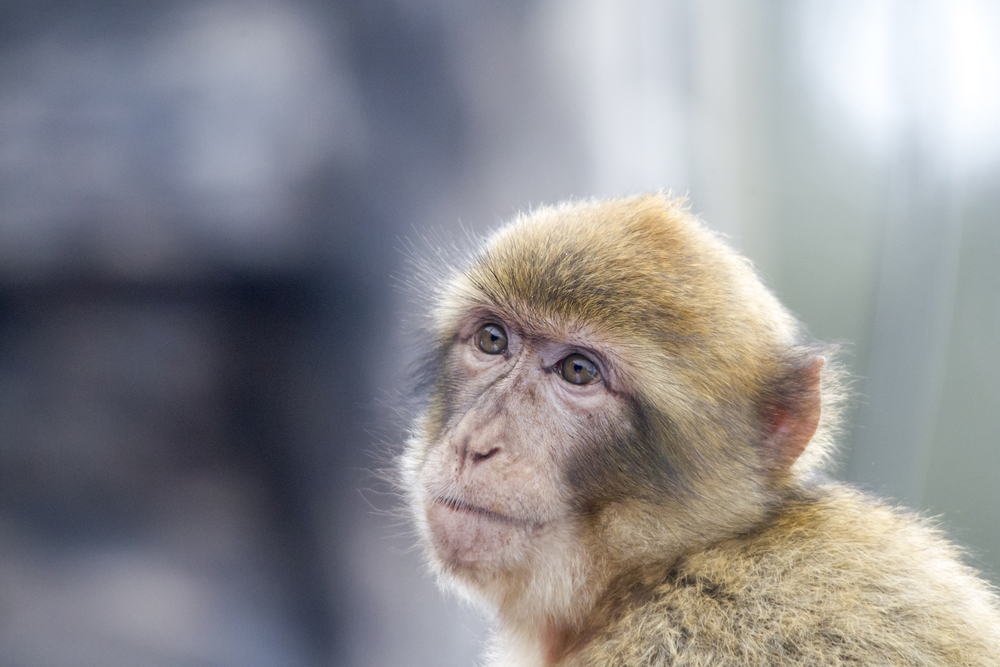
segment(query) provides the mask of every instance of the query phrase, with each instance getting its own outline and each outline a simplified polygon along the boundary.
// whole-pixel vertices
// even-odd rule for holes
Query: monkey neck
[[[583,632],[560,624],[551,623],[533,628],[524,628],[522,632],[516,632],[511,628],[501,628],[499,638],[504,667],[516,665],[520,667],[557,667],[562,664],[582,646],[585,640]]]
[[[497,608],[498,637],[504,656],[519,656],[502,664],[537,667],[553,667],[566,664],[566,660],[585,644],[590,632],[590,616],[608,581],[604,573],[614,571],[607,567],[591,567],[583,571],[567,572],[565,577],[556,577],[554,581],[546,581],[533,577],[520,585],[509,588]]]
[[[554,667],[560,664],[564,658],[571,654],[576,647],[580,645],[582,637],[580,632],[563,627],[553,625],[541,630],[541,653],[546,667]]]

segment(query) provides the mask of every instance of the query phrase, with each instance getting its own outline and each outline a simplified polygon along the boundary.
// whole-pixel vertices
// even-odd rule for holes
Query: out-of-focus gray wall
[[[522,0],[510,3],[383,0],[170,1],[44,0],[0,5],[0,582],[0,656],[14,665],[334,665],[367,666],[471,664],[486,637],[488,618],[435,590],[396,497],[380,475],[403,439],[413,346],[406,248],[482,233],[526,207],[567,199],[670,189],[753,260],[766,281],[818,339],[842,342],[855,391],[836,475],[936,516],[993,580],[1000,580],[1000,410],[1000,8],[988,0],[753,0]]]

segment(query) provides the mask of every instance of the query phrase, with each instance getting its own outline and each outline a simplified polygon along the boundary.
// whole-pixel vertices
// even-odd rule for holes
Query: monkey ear
[[[775,472],[786,472],[802,453],[817,430],[821,412],[821,371],[826,361],[821,357],[815,356],[807,359],[805,363],[797,366],[789,373],[776,396],[765,405],[763,424],[763,444],[765,465]]]

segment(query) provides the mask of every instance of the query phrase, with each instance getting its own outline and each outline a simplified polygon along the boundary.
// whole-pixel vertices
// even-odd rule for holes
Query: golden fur
[[[680,202],[659,194],[618,200],[564,204],[522,216],[492,236],[464,270],[446,279],[434,306],[428,406],[417,420],[400,468],[418,526],[428,542],[430,561],[445,583],[494,610],[499,624],[493,655],[495,665],[588,667],[682,665],[1000,665],[1000,613],[993,590],[961,562],[961,553],[923,520],[821,478],[833,444],[841,395],[838,369],[827,348],[803,343],[799,325],[760,282],[750,265],[691,217]],[[526,341],[567,341],[605,359],[607,395],[565,414],[542,414],[506,376],[478,386],[460,363],[470,324],[485,316],[502,323]],[[558,443],[535,462],[521,455],[478,486],[454,483],[484,508],[531,519],[508,530],[501,559],[489,567],[448,562],[434,538],[434,488],[445,488],[458,435],[469,431],[470,414],[501,442]],[[581,416],[591,415],[608,441],[564,443],[566,428]],[[518,409],[481,408],[485,395],[495,405],[515,404]]]
[[[624,573],[609,587],[590,621],[593,638],[567,665],[738,665],[742,666],[871,665],[1000,665],[1000,624],[994,595],[976,574],[959,562],[960,553],[924,522],[896,508],[883,506],[843,486],[823,485],[788,501],[769,520],[750,533],[734,537],[670,563],[651,563]]]

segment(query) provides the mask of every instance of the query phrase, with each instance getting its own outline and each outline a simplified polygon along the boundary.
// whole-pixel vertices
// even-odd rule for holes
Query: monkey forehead
[[[515,311],[523,321],[582,323],[613,337],[648,340],[675,354],[743,347],[746,342],[786,344],[795,339],[796,323],[761,284],[750,265],[689,215],[682,202],[659,194],[610,201],[568,203],[523,215],[493,235],[462,277],[452,283],[449,299],[452,303],[480,301]]]

